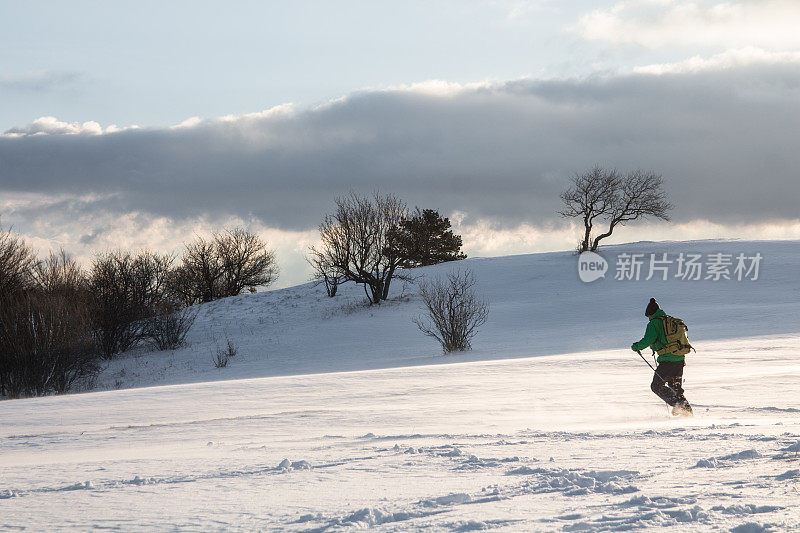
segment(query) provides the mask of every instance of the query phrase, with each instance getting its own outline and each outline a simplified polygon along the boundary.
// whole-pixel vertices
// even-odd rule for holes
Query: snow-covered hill
[[[624,350],[641,337],[645,326],[644,307],[651,296],[656,297],[667,312],[682,317],[690,326],[690,338],[695,341],[800,332],[800,242],[704,241],[667,243],[638,243],[605,248],[603,252],[610,264],[606,278],[587,284],[578,280],[576,255],[568,252],[472,259],[408,271],[418,279],[442,275],[452,269],[472,269],[478,281],[477,291],[491,304],[489,319],[473,343],[473,352],[443,357],[437,343],[419,332],[411,319],[423,310],[414,284],[396,281],[391,293],[392,300],[379,306],[366,307],[363,288],[348,283],[333,300],[325,296],[324,289],[311,284],[226,299],[203,305],[185,348],[172,352],[133,352],[112,363],[97,382],[100,389],[136,386],[369,369],[476,360],[534,356],[614,348]],[[731,280],[685,280],[675,277],[678,265],[672,265],[668,281],[662,281],[659,273],[646,282],[650,253],[676,260],[680,253],[701,253],[704,261],[712,253],[732,254]],[[646,253],[641,280],[614,280],[616,257],[623,253]],[[759,253],[762,257],[757,280],[734,278],[735,257],[742,252],[747,258]],[[212,363],[213,355],[231,339],[240,349],[228,368],[216,369]]]
[[[613,271],[617,253],[762,254],[758,280],[578,281],[575,256],[565,253],[474,260],[416,270],[414,275],[437,275],[451,268],[471,267],[493,309],[470,354],[446,357],[409,322],[420,306],[411,286],[400,299],[375,308],[362,307],[355,287],[332,300],[307,286],[230,299],[203,306],[188,347],[175,353],[130,353],[107,369],[99,386],[175,384],[0,402],[0,530],[249,531],[333,531],[370,527],[380,531],[614,531],[638,529],[757,532],[800,528],[800,321],[799,242],[700,242],[696,243],[640,243],[605,250]],[[668,311],[687,320],[698,353],[689,356],[685,389],[697,412],[693,419],[673,419],[649,389],[651,372],[628,347],[645,330],[644,305],[654,295]],[[210,353],[228,337],[240,345],[240,352],[226,369],[213,368]]]

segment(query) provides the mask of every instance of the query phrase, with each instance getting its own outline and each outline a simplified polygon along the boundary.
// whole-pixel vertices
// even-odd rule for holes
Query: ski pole
[[[643,355],[640,350],[636,350],[636,351],[642,359],[651,369],[655,374],[673,394],[677,395],[676,391],[672,388],[669,384],[656,370]]]
[[[655,369],[643,355],[640,350],[636,350],[636,352],[649,367],[655,372],[657,376],[663,380],[663,378],[657,373]]]

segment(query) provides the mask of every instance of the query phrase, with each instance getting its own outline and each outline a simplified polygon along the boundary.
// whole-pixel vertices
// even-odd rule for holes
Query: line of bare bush
[[[5,295],[0,300],[0,397],[10,398],[67,392],[78,380],[94,377],[98,369],[96,344],[92,335],[91,320],[84,301],[68,297],[64,294],[31,291]]]
[[[145,250],[136,253],[120,250],[98,253],[87,271],[62,250],[40,261],[21,236],[0,227],[0,399],[66,392],[81,383],[90,384],[101,368],[99,362],[140,345],[148,344],[161,351],[182,346],[198,312],[191,304],[239,294],[246,289],[254,290],[275,280],[278,273],[273,253],[258,236],[244,229],[237,228],[214,234],[211,240],[198,238],[188,244],[176,268],[174,256]]]

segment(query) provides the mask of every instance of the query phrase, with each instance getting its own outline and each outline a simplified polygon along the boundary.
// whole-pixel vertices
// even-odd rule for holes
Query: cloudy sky
[[[672,224],[642,224],[619,231],[616,241],[731,237],[800,239],[800,3],[790,0],[687,2],[674,0],[584,1],[264,2],[50,2],[1,0],[0,19],[0,222],[26,235],[41,253],[61,245],[86,262],[94,252],[117,246],[175,251],[194,235],[238,223],[261,233],[278,250],[283,286],[308,279],[302,252],[315,241],[315,228],[335,197],[350,190],[394,192],[412,205],[437,208],[453,220],[469,255],[493,255],[573,248],[577,229],[557,216],[559,194],[570,176],[597,164],[622,170],[644,168],[663,174],[674,208]]]

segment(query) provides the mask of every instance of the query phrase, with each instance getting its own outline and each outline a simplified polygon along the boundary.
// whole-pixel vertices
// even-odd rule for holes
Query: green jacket
[[[667,314],[660,309],[651,316],[646,329],[644,337],[639,341],[632,344],[632,350],[643,350],[649,347],[656,351],[664,347],[666,341],[664,327],[662,321],[656,318]],[[657,357],[657,362],[674,361],[684,361],[686,356],[677,355],[666,353]]]

